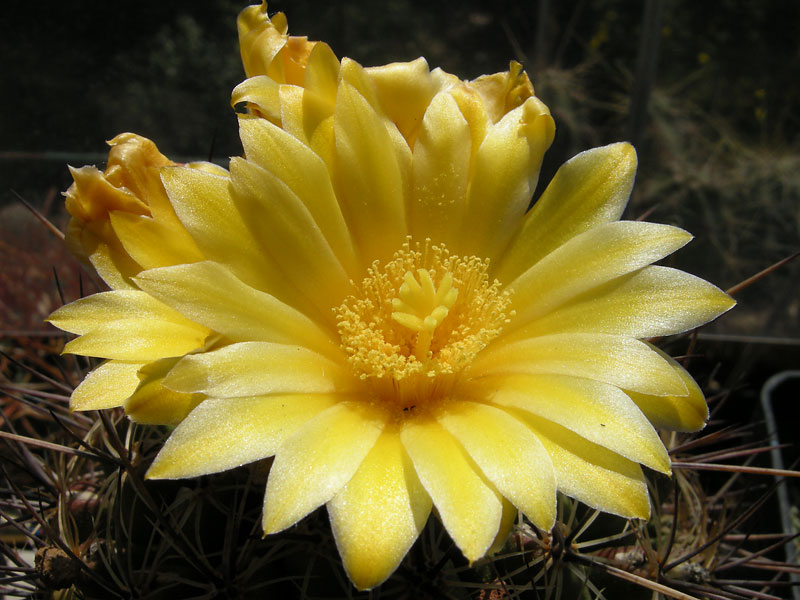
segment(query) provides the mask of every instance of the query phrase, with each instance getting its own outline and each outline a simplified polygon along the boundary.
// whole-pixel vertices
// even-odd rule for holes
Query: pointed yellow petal
[[[491,374],[510,374],[517,373],[540,374],[556,374],[593,379],[626,389],[654,395],[679,395],[687,393],[683,380],[662,357],[643,342],[628,337],[603,334],[568,333],[548,335],[510,343],[495,343],[479,354],[470,368],[473,377]]]
[[[309,420],[338,402],[338,397],[326,395],[281,395],[275,396],[222,399],[211,398],[204,401],[192,411],[172,433],[147,472],[147,478],[168,479],[192,477],[226,470],[274,455],[283,442]]]
[[[340,66],[339,60],[328,45],[324,43],[316,43],[309,56],[308,62],[305,73],[305,88],[306,92],[304,100],[308,109],[308,96],[313,95],[314,103],[324,104],[325,111],[329,114],[333,114],[338,85]]]
[[[502,495],[507,498],[539,528],[548,530],[554,525],[556,505],[556,482],[549,456],[539,441],[528,428],[505,412],[491,406],[468,402],[451,402],[438,420],[460,443]]]
[[[120,212],[111,212],[110,218],[113,229],[127,252],[142,268],[146,269],[176,264],[196,262],[203,259],[202,254],[192,239],[182,226],[172,226],[148,217]]]
[[[431,501],[419,480],[413,466],[402,445],[397,432],[385,430],[349,482],[327,505],[334,536],[348,576],[358,589],[369,589],[379,585],[395,570],[418,536],[424,526],[431,509]]]
[[[178,356],[202,346],[209,332],[206,328],[190,321],[172,309],[141,291],[122,290],[95,294],[62,307],[48,318],[51,323],[65,330],[83,335],[65,346],[64,352],[135,362],[147,362],[170,356]]]
[[[508,286],[517,314],[511,326],[519,325],[545,314],[573,298],[607,282],[612,279],[639,269],[670,254],[691,240],[691,235],[681,229],[672,226],[643,222],[620,221],[601,225],[574,237],[530,268]]]
[[[240,135],[247,159],[257,164],[282,180],[302,202],[341,262],[350,273],[356,264],[355,250],[332,186],[326,164],[317,154],[285,131],[263,119],[240,119]]]
[[[200,170],[186,167],[170,167],[162,170],[162,181],[179,218],[206,257],[229,267],[238,278],[252,286],[267,291],[282,300],[299,307],[296,290],[291,289],[277,265],[272,260],[265,260],[265,249],[255,238],[246,224],[245,219],[250,220],[261,217],[242,213],[234,203],[230,193],[230,179]]]
[[[167,357],[181,356],[202,346],[209,332],[206,328],[193,324],[187,325],[147,318],[131,318],[129,319],[112,321],[87,333],[65,345],[63,352],[133,362],[148,362]]]
[[[269,215],[269,219],[261,218],[251,220],[251,227],[263,246],[296,288],[309,298],[318,300],[320,312],[325,313],[350,291],[348,275],[339,261],[308,210],[300,200],[282,180],[255,164],[239,158],[232,158],[230,163],[234,199],[243,215]]]
[[[79,411],[108,409],[122,405],[126,398],[134,392],[139,384],[138,371],[145,363],[138,362],[132,363],[112,360],[104,363],[88,374],[77,388],[73,392],[70,399],[70,409]]]
[[[669,335],[682,332],[701,325],[717,317],[734,306],[736,301],[715,286],[694,276],[678,270],[660,266],[649,266],[629,275],[618,278],[584,296],[577,298],[543,317],[514,332],[513,339],[559,332],[596,332],[643,338]]]
[[[359,92],[350,84],[341,82],[337,99],[334,125],[336,146],[336,179],[334,183],[348,223],[362,256],[372,259],[384,259],[401,246],[407,233],[404,183],[393,140],[388,132],[385,119],[378,115]]]
[[[138,374],[140,382],[136,390],[124,402],[125,413],[132,421],[143,424],[170,425],[177,425],[206,397],[201,394],[190,394],[173,391],[163,386],[163,380],[170,369],[178,362],[179,358],[169,358],[150,363],[142,368]]]
[[[521,106],[509,112],[496,124],[489,129],[478,151],[473,164],[467,203],[468,209],[465,216],[465,228],[469,233],[460,250],[462,254],[493,258],[503,250],[530,202],[537,180],[543,154],[553,140],[554,124],[544,105],[536,97],[531,97]]]
[[[420,133],[413,150],[412,199],[409,208],[409,223],[412,235],[419,240],[430,238],[436,243],[444,243],[449,247],[456,247],[457,236],[462,234],[461,226],[466,203],[466,190],[469,179],[470,147],[471,142],[469,127],[453,97],[448,93],[440,93],[433,99],[424,116]]]
[[[621,516],[647,519],[651,513],[646,482],[639,465],[585,439],[556,424],[524,412],[519,412],[519,418],[529,426],[541,441],[552,458],[560,491],[592,507]]]
[[[58,309],[48,317],[47,321],[63,330],[77,334],[84,334],[102,327],[110,322],[137,318],[137,319],[172,322],[177,324],[190,325],[190,321],[171,308],[142,291],[136,290],[119,290],[107,292],[100,292],[73,302]]]
[[[355,474],[364,459],[375,444],[385,425],[385,415],[362,402],[339,402],[304,425],[282,444],[277,453],[268,480],[264,504],[263,528],[265,533],[272,533],[286,529],[313,510],[331,500]]]
[[[134,279],[142,289],[197,322],[202,324],[234,341],[266,341],[287,344],[301,345],[333,357],[340,356],[339,348],[332,343],[329,335],[303,314],[266,293],[252,288],[234,276],[229,269],[220,264],[206,261],[187,265],[180,265],[142,272]]]
[[[377,86],[366,70],[357,62],[347,57],[343,57],[341,61],[340,72],[340,84],[343,82],[352,87],[369,105],[374,111],[383,116],[383,109],[378,94]]]
[[[637,163],[635,149],[629,143],[618,143],[580,153],[561,167],[534,206],[525,218],[522,226],[504,256],[494,276],[504,282],[511,281],[545,256],[574,236],[599,224],[617,220],[621,215],[627,203],[633,184]]]
[[[95,242],[90,243],[83,241],[84,246],[92,249],[87,258],[92,266],[104,282],[113,290],[136,289],[130,281],[130,277],[140,270],[139,265],[124,251],[118,241],[119,249],[104,243]],[[76,256],[81,256],[72,249]]]
[[[214,351],[186,356],[172,369],[163,384],[176,391],[191,393],[201,393],[216,397],[236,397],[283,393],[328,393],[345,391],[352,387],[349,374],[343,372],[340,365],[321,355],[303,347],[265,342],[244,342],[230,345]]]
[[[134,423],[153,425],[177,425],[203,400],[204,396],[200,394],[187,394],[173,391],[163,386],[160,381],[149,381],[141,386],[124,402],[124,412]]]
[[[629,391],[627,393],[649,420],[657,427],[680,431],[698,431],[704,427],[709,415],[708,407],[702,391],[688,372],[673,359],[657,348],[652,348],[663,356],[682,379],[689,392],[687,396],[652,396]]]
[[[432,420],[425,420],[418,418],[405,423],[401,435],[402,442],[411,458],[420,480],[433,501],[447,531],[468,560],[472,562],[480,558],[487,552],[498,533],[502,514],[502,504],[499,496],[483,479],[480,470],[454,438],[440,425]]]
[[[309,131],[307,131],[304,107],[305,92],[301,87],[290,85],[283,85],[279,87],[280,110],[280,127],[289,134],[303,143],[312,147],[308,138]]]
[[[629,459],[665,473],[670,472],[670,459],[664,446],[651,424],[625,393],[616,387],[597,381],[560,375],[518,375],[492,378],[488,381],[478,383],[481,389],[492,390],[486,394],[491,402],[500,406],[518,408],[532,413],[556,423],[589,440]]]
[[[506,544],[519,515],[519,511],[516,506],[503,496],[502,499],[502,513],[500,526],[496,537],[487,553],[492,554],[499,552]]]

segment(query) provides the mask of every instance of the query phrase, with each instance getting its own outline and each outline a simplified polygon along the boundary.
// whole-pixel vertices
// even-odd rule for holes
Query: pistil
[[[430,272],[426,269],[417,269],[418,280],[410,270],[404,274],[404,281],[398,292],[399,296],[392,299],[392,307],[395,311],[390,315],[393,320],[417,333],[413,351],[414,356],[420,361],[425,362],[430,358],[430,348],[435,329],[441,324],[458,298],[458,290],[453,287],[453,275],[448,271],[440,282],[437,290]]]

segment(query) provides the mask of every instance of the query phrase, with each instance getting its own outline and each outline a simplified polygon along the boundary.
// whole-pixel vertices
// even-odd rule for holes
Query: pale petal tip
[[[368,561],[364,564],[355,565],[351,560],[350,563],[345,565],[345,569],[348,577],[356,588],[360,591],[367,591],[376,588],[385,582],[397,568],[397,564],[386,565],[375,565]]]
[[[736,306],[738,302],[731,296],[725,292],[722,292],[723,296],[719,301],[721,311],[720,315],[730,310]]]
[[[175,479],[180,478],[180,474],[175,474],[173,469],[170,468],[170,464],[164,460],[159,460],[159,456],[156,456],[153,462],[145,473],[145,479]]]
[[[298,516],[294,505],[284,503],[282,507],[276,502],[274,497],[270,499],[269,481],[267,490],[264,501],[262,520],[262,529],[265,536],[283,531],[294,525],[309,513],[305,513]]]
[[[269,515],[265,509],[262,521],[262,528],[264,537],[284,530],[293,525],[295,521],[289,523],[286,518],[281,519],[277,518],[274,513]]]
[[[645,520],[649,520],[651,515],[651,506],[648,500],[647,503],[640,506],[634,508],[628,518],[638,519]]]
[[[638,156],[635,147],[628,142],[616,142],[587,152],[596,152],[596,160],[603,162],[609,162],[615,165],[613,170],[621,176],[621,181],[626,181],[632,184],[633,178],[638,167]]]
[[[538,515],[525,515],[540,529],[546,531],[550,531],[553,527],[555,525],[557,513],[557,497],[554,489],[552,504],[548,504],[548,509],[544,511],[540,510]]]
[[[188,474],[181,470],[181,464],[173,461],[160,458],[163,451],[157,455],[145,474],[145,479],[178,479],[185,478],[189,476],[197,476],[203,473],[196,473]]]
[[[664,451],[657,454],[648,466],[660,473],[670,476],[672,475],[672,467],[669,455],[665,448]]]
[[[605,147],[606,150],[617,154],[622,161],[629,163],[636,164],[638,160],[636,149],[631,143],[624,141],[610,144]]]

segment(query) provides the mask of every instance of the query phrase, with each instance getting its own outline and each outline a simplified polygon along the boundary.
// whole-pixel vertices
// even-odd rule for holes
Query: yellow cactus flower
[[[146,216],[146,201],[120,207],[93,193],[81,193],[85,214],[110,213],[111,227],[137,268],[110,261],[120,277],[105,276],[113,290],[70,303],[49,317],[56,326],[80,335],[65,351],[108,359],[74,392],[73,407],[81,409],[123,405],[141,422],[179,422],[150,468],[150,478],[183,478],[218,472],[274,455],[264,500],[263,532],[283,531],[320,506],[327,506],[335,539],[350,579],[360,590],[377,586],[394,571],[423,528],[432,508],[467,559],[477,561],[506,538],[518,510],[544,531],[554,525],[557,490],[593,507],[627,517],[646,518],[651,510],[641,465],[668,474],[671,460],[653,426],[692,431],[703,427],[708,411],[701,390],[680,365],[643,340],[693,329],[732,308],[733,300],[713,285],[681,271],[653,264],[690,241],[690,234],[673,226],[619,220],[633,185],[637,158],[631,145],[620,143],[583,152],[562,166],[532,209],[528,210],[543,154],[553,138],[553,121],[520,68],[466,83],[421,61],[367,69],[348,59],[338,61],[323,43],[291,42],[282,16],[270,22],[264,6],[247,8],[239,19],[242,52],[249,78],[234,91],[234,103],[247,103],[239,124],[244,156],[232,159],[227,173],[166,164],[159,169],[165,196],[156,195],[173,231],[185,232],[193,252],[148,262],[139,259],[147,240],[117,229],[115,213]],[[132,155],[120,168],[134,168],[140,159]]]

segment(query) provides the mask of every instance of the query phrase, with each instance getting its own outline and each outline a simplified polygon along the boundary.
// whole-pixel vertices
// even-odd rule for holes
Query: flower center
[[[506,321],[510,298],[497,281],[490,282],[487,272],[489,264],[487,259],[454,256],[443,246],[432,245],[428,239],[423,245],[406,242],[386,264],[374,262],[355,294],[347,298],[336,310],[342,346],[355,373],[370,386],[377,396],[410,411],[447,396],[457,381],[459,374],[488,343],[499,334]]]

